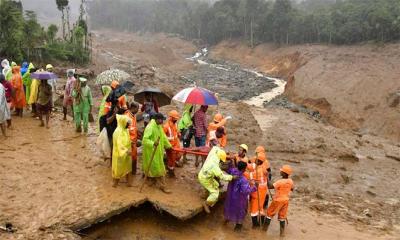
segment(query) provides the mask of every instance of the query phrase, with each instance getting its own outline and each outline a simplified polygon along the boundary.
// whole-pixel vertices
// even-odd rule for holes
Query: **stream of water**
[[[258,95],[245,100],[240,100],[248,104],[259,107],[263,107],[264,103],[270,101],[283,93],[286,85],[286,81],[278,78],[273,78],[265,75],[255,70],[249,69],[244,69],[244,68],[240,70],[250,73],[259,78],[264,78],[270,80],[277,86],[269,90]],[[191,57],[186,59],[196,62],[201,65],[208,65],[209,67],[225,71],[236,71],[229,66],[222,64],[215,64],[207,62],[208,48],[204,48],[197,52]]]

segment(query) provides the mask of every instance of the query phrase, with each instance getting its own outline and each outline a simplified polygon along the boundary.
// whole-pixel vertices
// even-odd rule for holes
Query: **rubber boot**
[[[281,221],[280,222],[280,237],[284,237],[285,235],[285,220]]]
[[[263,226],[263,230],[266,231],[268,231],[269,226],[271,222],[271,219],[267,217],[266,216],[265,221]]]
[[[137,174],[137,160],[132,160],[132,174],[135,175]]]
[[[67,108],[65,107],[63,107],[63,111],[64,117],[63,119],[64,121],[67,120]]]
[[[251,217],[252,221],[252,227],[255,228],[259,227],[260,225],[258,221],[258,216],[253,216]]]
[[[242,229],[242,224],[236,224],[234,228],[235,233],[236,232],[240,232]]]
[[[265,222],[265,216],[261,216],[261,221],[260,225],[263,226]]]

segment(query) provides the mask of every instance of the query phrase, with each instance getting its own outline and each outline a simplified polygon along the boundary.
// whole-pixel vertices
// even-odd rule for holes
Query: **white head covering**
[[[68,69],[67,72],[67,77],[73,77],[75,73],[75,69]]]

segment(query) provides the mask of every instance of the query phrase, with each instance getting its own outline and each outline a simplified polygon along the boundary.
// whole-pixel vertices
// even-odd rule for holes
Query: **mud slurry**
[[[173,193],[168,196],[152,186],[146,186],[141,194],[138,190],[143,180],[140,175],[136,175],[133,188],[128,188],[125,183],[121,183],[117,188],[112,188],[110,164],[96,156],[95,142],[96,138],[95,129],[91,129],[89,136],[75,134],[72,122],[62,121],[60,114],[51,119],[51,129],[38,128],[38,121],[27,117],[22,119],[16,118],[14,122],[15,130],[10,132],[11,137],[5,141],[1,139],[0,154],[2,172],[0,176],[0,223],[10,222],[19,230],[13,234],[0,233],[0,239],[48,239],[57,238],[58,233],[76,236],[66,229],[77,230],[103,220],[147,201],[181,219],[188,219],[202,210],[202,202],[200,189],[198,185],[194,184],[196,171],[192,163],[183,170],[177,169],[177,180],[166,180]]]

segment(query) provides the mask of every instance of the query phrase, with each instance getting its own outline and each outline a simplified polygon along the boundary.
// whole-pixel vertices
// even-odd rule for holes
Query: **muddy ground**
[[[400,71],[398,67],[400,60],[400,43],[384,44],[362,44],[350,46],[321,45],[315,44],[288,46],[277,46],[269,44],[260,44],[253,49],[238,41],[225,41],[212,48],[211,54],[212,58],[234,61],[248,67],[255,68],[270,75],[280,77],[288,80],[285,94],[292,101],[298,104],[306,106],[321,113],[331,124],[337,127],[353,130],[361,133],[382,136],[400,142],[400,82],[398,78]]]
[[[266,146],[273,171],[273,178],[277,180],[279,167],[283,164],[291,164],[295,171],[293,177],[296,188],[292,196],[287,239],[395,239],[400,233],[399,169],[400,165],[400,145],[384,138],[340,129],[331,126],[323,119],[316,118],[308,114],[278,107],[256,108],[240,102],[224,100],[220,106],[211,108],[209,114],[221,112],[234,118],[228,124],[229,149],[234,151],[239,143],[248,143],[252,153],[258,144]],[[99,157],[95,145],[96,131],[93,125],[88,136],[75,134],[71,120],[62,121],[60,114],[54,114],[50,131],[39,127],[37,121],[27,116],[22,119],[16,118],[9,139],[0,139],[0,223],[11,222],[19,229],[15,234],[0,233],[0,239],[80,239],[74,231],[148,201],[172,215],[184,219],[195,215],[201,211],[201,189],[195,178],[196,172],[192,161],[179,170],[177,180],[167,180],[173,189],[173,194],[167,195],[148,185],[142,194],[138,193],[138,187],[142,181],[140,175],[136,176],[134,187],[130,189],[123,184],[116,189],[111,187],[111,173],[107,163]],[[189,85],[182,80],[182,76],[193,76],[197,71],[205,73],[199,66],[185,59],[197,50],[195,46],[178,38],[161,35],[143,36],[106,32],[99,32],[95,44],[96,52],[93,70],[97,72],[109,66],[119,67],[129,72],[139,85],[155,85],[174,94],[179,88]],[[85,233],[90,234],[85,239],[163,239],[184,239],[196,237],[202,239],[238,239],[246,236],[232,234],[231,227],[222,226],[222,213],[220,207],[216,207],[212,215],[201,214],[188,222],[180,222],[168,216],[161,216],[147,208],[143,210],[133,210],[104,224],[99,225]],[[264,233],[246,230],[253,238],[263,238]],[[275,221],[269,239],[275,239],[278,229]],[[221,99],[230,99],[223,94],[230,91],[221,86]],[[165,113],[174,106],[168,106],[161,110]],[[215,79],[220,79],[220,72],[215,72]],[[244,226],[248,229],[250,225],[248,218]],[[98,89],[94,89],[99,99]]]

